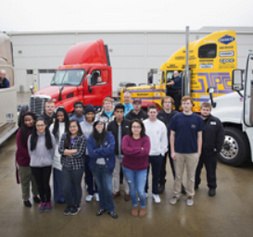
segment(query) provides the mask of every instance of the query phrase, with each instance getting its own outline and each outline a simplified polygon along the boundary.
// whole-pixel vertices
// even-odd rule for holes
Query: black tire
[[[219,155],[219,160],[223,163],[232,166],[239,166],[246,162],[248,160],[250,153],[249,145],[248,140],[241,130],[237,128],[233,127],[226,127],[224,128],[225,136],[224,143],[221,151]]]

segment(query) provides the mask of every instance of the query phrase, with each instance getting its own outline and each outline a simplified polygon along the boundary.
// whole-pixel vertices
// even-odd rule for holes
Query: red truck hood
[[[60,86],[49,86],[47,87],[46,87],[33,94],[33,95],[37,96],[39,95],[43,95],[50,96],[52,100],[53,99],[57,99],[58,102],[59,90]],[[62,92],[62,94],[67,94],[75,92],[77,89],[77,87],[76,86],[70,87],[72,86],[64,86],[64,88]]]

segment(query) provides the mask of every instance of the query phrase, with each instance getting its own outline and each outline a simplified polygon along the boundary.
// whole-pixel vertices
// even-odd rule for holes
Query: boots
[[[144,217],[146,215],[146,211],[145,208],[141,208],[139,214],[140,217]]]
[[[132,216],[133,216],[137,217],[138,215],[138,207],[133,207],[133,208],[131,212]]]

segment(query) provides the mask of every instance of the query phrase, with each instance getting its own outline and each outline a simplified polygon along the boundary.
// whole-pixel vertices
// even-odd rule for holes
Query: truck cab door
[[[103,100],[105,97],[112,96],[112,91],[111,72],[111,68],[109,67],[95,67],[97,68],[92,68],[89,73],[89,77],[88,75],[85,80],[84,97],[84,101],[85,105],[87,104],[91,104],[95,106],[95,107],[99,107],[103,105]]]
[[[253,126],[253,55],[252,53],[248,55],[248,56],[246,68],[245,82],[244,95],[244,121],[247,127],[248,126]]]

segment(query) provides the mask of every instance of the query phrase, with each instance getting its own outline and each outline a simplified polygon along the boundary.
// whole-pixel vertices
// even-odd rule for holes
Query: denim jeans
[[[54,194],[54,200],[55,202],[64,203],[65,201],[63,196],[62,179],[62,171],[58,169],[54,168],[53,171],[53,178]]]
[[[74,200],[75,204],[80,205],[80,203],[82,195],[81,182],[83,174],[83,169],[75,170],[67,170],[67,169],[63,167],[62,170],[63,191],[63,194],[66,202],[68,206],[72,206],[73,202],[72,201],[72,191],[74,188]]]
[[[114,207],[112,187],[112,175],[108,170],[105,165],[101,165],[95,164],[94,166],[93,175],[95,179],[95,181],[97,185],[100,201],[99,202],[100,209],[106,209],[108,213],[109,212],[113,212],[114,211]]]
[[[147,177],[147,169],[143,170],[135,171],[127,168],[123,166],[123,170],[130,189],[130,194],[131,200],[133,207],[137,207],[138,206],[137,201],[137,193],[140,199],[140,204],[141,208],[145,208],[146,204],[145,186]]]
[[[162,155],[157,155],[159,156],[149,156],[149,166],[147,170],[147,177],[145,189],[145,192],[148,192],[148,177],[150,168],[150,164],[152,167],[152,193],[155,194],[159,194],[158,188],[158,184],[160,175],[160,171],[162,162]]]
[[[89,166],[90,158],[89,156],[85,155],[85,164],[84,168],[85,176],[85,183],[87,186],[87,191],[89,195],[93,195],[97,192],[97,188],[96,184],[93,180],[93,175],[91,171]]]

